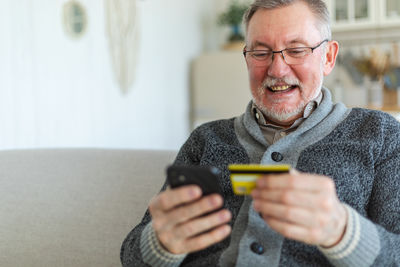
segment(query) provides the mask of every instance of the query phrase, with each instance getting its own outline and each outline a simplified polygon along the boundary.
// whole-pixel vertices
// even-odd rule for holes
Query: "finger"
[[[218,226],[226,223],[230,221],[232,217],[230,211],[226,210],[222,210],[217,212],[216,212],[207,216],[201,217],[177,226],[174,230],[176,233],[177,238],[183,239],[187,239],[214,228]]]
[[[297,189],[311,191],[331,191],[335,189],[334,183],[330,178],[323,176],[300,173],[292,173],[276,175],[267,175],[257,180],[256,185],[256,189]]]
[[[281,234],[285,237],[291,239],[303,242],[309,244],[319,244],[321,239],[322,239],[320,231],[316,229],[304,227],[286,222],[282,221],[272,217],[267,217],[266,221],[270,227]]]
[[[199,218],[185,223],[180,225],[173,225],[174,228],[170,229],[165,229],[167,227],[166,224],[162,224],[164,229],[160,231],[157,230],[155,226],[155,221],[152,222],[154,230],[156,231],[158,238],[163,245],[170,251],[176,254],[186,253],[187,252],[192,252],[184,246],[182,248],[182,245],[186,240],[191,238],[196,235],[210,229],[214,228],[219,225],[226,223],[231,219],[231,214],[227,209],[205,217],[207,219]],[[196,220],[203,220],[200,222]],[[208,224],[211,226],[204,226]]]
[[[200,235],[189,239],[184,242],[185,249],[189,252],[193,252],[201,250],[206,248],[221,241],[227,237],[231,232],[231,228],[229,225],[225,224],[220,226],[209,232]]]
[[[311,227],[316,225],[316,218],[315,213],[307,209],[284,205],[270,202],[254,201],[254,209],[259,212],[264,216],[271,217],[278,220],[294,224],[305,227]]]
[[[296,190],[286,189],[276,189],[258,190],[256,189],[251,192],[251,194],[254,200],[258,200],[271,202],[300,207],[314,209],[318,207],[322,197],[322,195],[314,192]]]
[[[149,208],[150,208],[150,212],[155,211],[160,211],[164,212],[172,209],[180,205],[191,202],[201,197],[202,193],[200,187],[193,185],[183,186],[175,189],[167,190],[161,193],[154,198],[151,202]]]
[[[165,228],[171,225],[171,226],[188,221],[222,207],[223,204],[223,200],[221,196],[217,194],[213,194],[202,198],[193,203],[188,204],[177,208],[168,213],[165,217]]]

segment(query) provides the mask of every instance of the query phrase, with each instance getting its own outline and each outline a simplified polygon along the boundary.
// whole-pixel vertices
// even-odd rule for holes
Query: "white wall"
[[[137,0],[140,26],[139,53],[135,82],[127,96],[121,93],[113,76],[105,26],[104,2],[99,0],[78,0],[88,11],[88,29],[85,36],[78,40],[71,40],[62,29],[61,9],[66,0],[0,0],[0,149],[43,147],[108,147],[177,149],[189,135],[189,68],[191,60],[205,49],[215,49],[219,42],[212,39],[219,34],[213,28],[215,16],[214,0]]]

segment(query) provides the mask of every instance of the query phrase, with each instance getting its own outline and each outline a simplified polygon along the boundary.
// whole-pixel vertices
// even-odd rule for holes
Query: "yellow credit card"
[[[254,189],[256,184],[256,180],[266,174],[277,173],[285,173],[289,172],[291,165],[268,165],[246,164],[232,164],[228,166],[230,173],[230,177],[233,190],[236,195],[246,195],[250,194],[253,189]]]

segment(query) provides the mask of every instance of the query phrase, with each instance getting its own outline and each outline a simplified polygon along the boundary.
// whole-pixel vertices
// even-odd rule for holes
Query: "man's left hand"
[[[339,200],[337,196],[334,182],[328,177],[303,173],[296,171],[292,171],[288,174],[268,175],[258,179],[256,188],[251,193],[254,200],[254,208],[271,228],[288,238],[300,241],[305,243],[327,247],[331,247],[339,243],[344,234],[347,222],[347,214],[344,206]]]

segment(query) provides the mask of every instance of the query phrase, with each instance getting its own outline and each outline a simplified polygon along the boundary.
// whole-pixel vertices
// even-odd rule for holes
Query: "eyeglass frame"
[[[282,57],[286,64],[291,65],[299,65],[303,63],[295,64],[291,64],[287,63],[286,58],[285,60],[284,52],[289,50],[299,49],[303,49],[308,48],[306,49],[311,49],[311,53],[309,53],[299,58],[304,58],[309,55],[313,53],[313,51],[322,45],[323,43],[331,41],[329,39],[325,39],[322,41],[317,45],[313,47],[300,47],[286,48],[282,50],[278,51],[268,50],[262,50],[264,49],[258,50],[259,49],[251,50],[247,51],[245,46],[243,49],[243,54],[246,60],[246,54],[249,52],[264,52],[271,53],[271,63],[273,62],[275,53],[276,54],[279,53],[283,56]],[[260,62],[265,60],[259,60],[255,58],[254,59]]]

